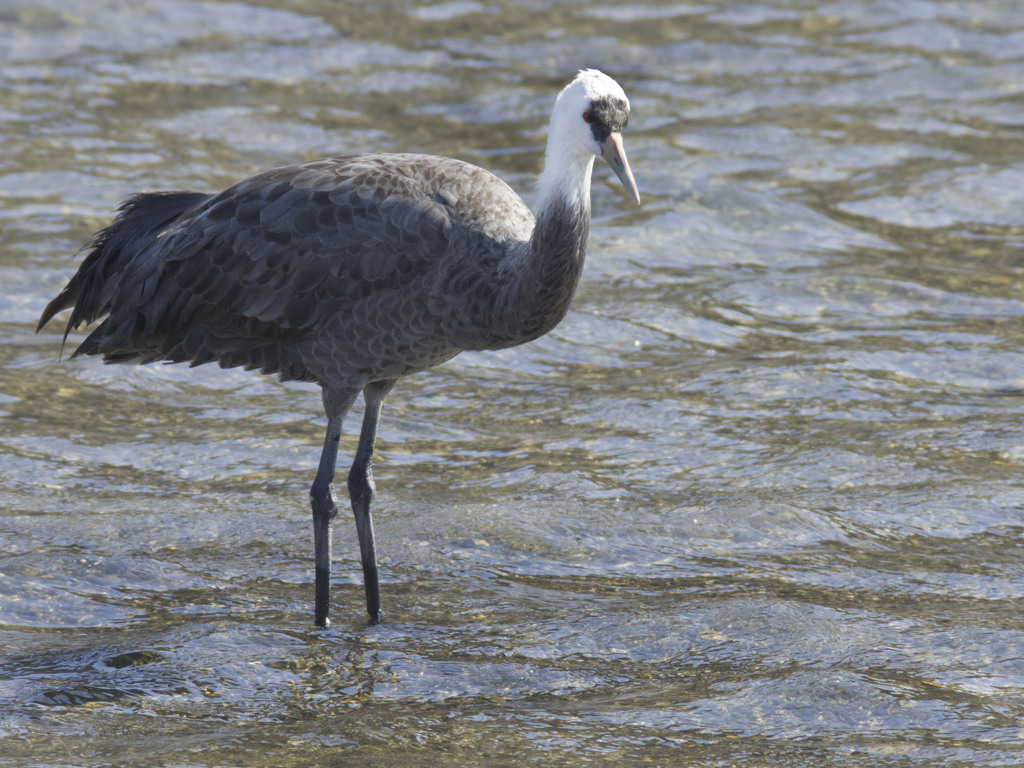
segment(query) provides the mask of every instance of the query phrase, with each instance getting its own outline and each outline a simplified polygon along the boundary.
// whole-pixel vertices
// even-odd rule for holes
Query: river
[[[1014,0],[667,1],[491,0],[348,2],[321,0],[0,0],[0,707],[0,766],[736,766],[741,768],[999,766],[1024,764],[1024,258],[1024,13]],[[68,360],[60,321],[34,333],[42,309],[74,271],[81,247],[128,194],[145,189],[219,189],[260,169],[344,152],[413,151],[460,157],[494,171],[532,202],[553,95],[583,66],[599,67],[621,82],[633,105],[625,143],[644,203],[637,209],[603,163],[594,168],[591,248],[571,313],[549,336],[510,351],[469,354],[401,382],[385,404],[378,445],[376,519],[385,621],[366,622],[354,527],[344,518],[336,527],[333,625],[312,626],[312,543],[308,495],[325,427],[317,388],[210,366],[104,366],[95,358]],[[342,440],[342,472],[354,447],[351,433]]]

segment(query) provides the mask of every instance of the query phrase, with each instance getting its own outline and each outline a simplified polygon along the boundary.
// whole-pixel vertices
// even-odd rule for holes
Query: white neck
[[[538,192],[534,215],[540,220],[546,210],[563,205],[589,215],[591,178],[595,157],[591,152],[584,150],[563,131],[557,129],[557,114],[552,120],[548,137],[544,170],[538,181]]]

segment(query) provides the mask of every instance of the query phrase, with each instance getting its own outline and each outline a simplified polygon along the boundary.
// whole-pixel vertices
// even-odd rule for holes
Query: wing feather
[[[412,275],[430,270],[443,256],[451,223],[450,209],[432,198],[432,191],[420,180],[420,189],[384,164],[365,157],[323,161],[261,173],[215,196],[165,238],[163,279],[173,282],[175,289],[192,292],[222,322],[230,317],[254,319],[292,329],[310,328],[328,314],[363,296],[368,282],[380,290],[406,283]],[[163,324],[190,322],[193,318],[166,316]]]
[[[533,218],[516,194],[486,171],[455,160],[413,155],[368,155],[340,157],[270,170],[247,179],[186,210],[140,248],[120,274],[116,298],[108,302],[110,317],[79,347],[79,352],[104,354],[107,360],[174,360],[255,368],[287,378],[318,379],[307,358],[324,354],[323,330],[369,328],[378,344],[399,351],[430,331],[429,282],[444,279],[445,259],[472,259],[474,250],[498,252],[493,243],[528,238]],[[328,355],[340,371],[346,355],[364,362],[373,357],[367,342],[357,350],[340,345]],[[440,340],[432,339],[429,354],[435,361],[446,355]],[[491,207],[496,201],[514,216],[498,221]],[[412,285],[420,285],[421,300],[408,302]],[[309,337],[310,348],[303,352],[301,339]],[[404,326],[413,335],[400,338]]]

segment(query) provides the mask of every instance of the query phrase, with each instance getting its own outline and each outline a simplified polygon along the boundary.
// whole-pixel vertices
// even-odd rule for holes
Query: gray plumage
[[[527,342],[551,330],[567,312],[581,274],[589,229],[589,178],[594,156],[604,156],[639,203],[619,136],[628,116],[628,101],[613,79],[586,69],[560,94],[554,113],[536,220],[519,196],[491,173],[458,160],[421,155],[350,155],[268,170],[218,193],[160,192],[138,194],[123,202],[114,221],[94,237],[80,269],[41,315],[40,328],[62,309],[73,309],[66,330],[103,319],[72,354],[101,355],[106,362],[215,362],[321,385],[329,428],[312,494],[317,580],[316,623],[327,624],[330,557],[330,525],[338,509],[332,481],[342,418],[361,391],[367,404],[360,441],[348,484],[360,540],[369,614],[380,616],[375,552],[369,506],[373,488],[370,466],[381,403],[398,378],[437,365],[465,350],[499,349]]]

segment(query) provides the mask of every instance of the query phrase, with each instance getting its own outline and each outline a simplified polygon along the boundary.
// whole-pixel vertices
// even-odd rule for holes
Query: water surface
[[[1021,299],[1024,193],[1024,18],[1015,2],[561,2],[339,3],[311,0],[250,2],[6,0],[0,4],[0,623],[0,764],[5,766],[568,765],[821,766],[998,766],[1024,763],[1024,483],[1024,304]],[[402,382],[386,403],[379,439],[377,529],[386,622],[366,624],[354,531],[346,519],[337,525],[333,627],[313,628],[308,494],[324,428],[317,390],[237,371],[60,360],[60,323],[35,336],[35,319],[75,268],[74,254],[126,195],[141,189],[217,189],[262,168],[346,151],[419,151],[459,157],[492,169],[532,201],[552,97],[580,66],[599,66],[622,82],[634,106],[626,143],[645,204],[635,209],[608,168],[596,168],[591,249],[574,310],[551,335],[513,351],[472,354]]]

